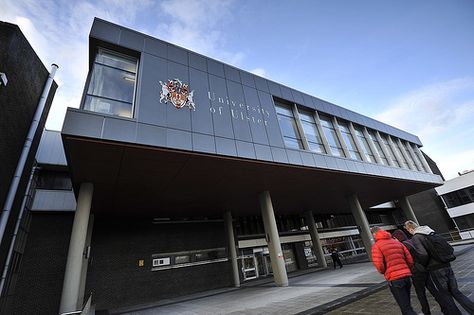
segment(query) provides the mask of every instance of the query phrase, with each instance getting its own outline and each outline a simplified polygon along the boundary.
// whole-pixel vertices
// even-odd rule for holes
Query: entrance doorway
[[[260,248],[246,249],[241,258],[241,269],[244,281],[250,280],[262,277],[265,277],[272,274],[271,260],[269,254],[267,246]]]

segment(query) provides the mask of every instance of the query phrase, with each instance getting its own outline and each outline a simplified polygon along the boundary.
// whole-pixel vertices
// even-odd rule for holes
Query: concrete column
[[[410,169],[417,171],[416,167],[411,157],[405,149],[405,147],[401,140],[402,139],[397,138],[397,142],[401,152],[407,162],[408,165]]]
[[[408,151],[410,154],[415,164],[418,171],[424,171],[423,164],[422,166],[421,162],[416,154],[413,149],[410,143],[407,142],[406,144]]]
[[[327,264],[322,247],[322,246],[317,229],[315,223],[312,211],[308,211],[306,212],[305,213],[305,221],[309,229],[310,234],[313,246],[318,262],[321,267],[326,268]]]
[[[385,143],[380,134],[376,129],[375,133],[378,141],[387,160],[390,166],[396,167],[396,165],[392,159],[387,147],[386,147]]]
[[[423,154],[419,149],[417,145],[413,145],[414,151],[418,156],[420,160],[423,165],[424,168],[428,173],[433,174],[433,173]]]
[[[355,129],[352,122],[349,121],[348,123],[349,129],[354,141],[356,148],[359,152],[363,161],[371,163],[365,154],[364,148],[361,146],[363,146],[360,142],[359,137],[358,137]]]
[[[352,159],[350,158],[352,158],[345,142],[343,138],[342,134],[339,129],[339,125],[336,117],[333,116],[332,119],[333,126],[338,139],[340,143],[346,158]]]
[[[354,194],[349,197],[349,202],[352,213],[359,228],[361,237],[365,247],[366,251],[371,259],[371,248],[374,241],[373,237],[370,231],[369,224],[364,211],[361,206],[357,196],[358,195]]]
[[[362,127],[364,135],[370,148],[376,160],[376,163],[379,164],[384,165],[384,164],[373,141],[366,127]],[[379,143],[380,145],[380,142]]]
[[[402,208],[403,213],[408,220],[411,220],[417,223],[418,225],[418,222],[410,203],[407,197],[402,197],[398,199],[400,207]]]
[[[76,304],[80,306],[84,304],[85,287],[86,283],[87,276],[88,264],[90,256],[90,250],[92,234],[93,227],[94,221],[94,215],[90,215],[89,219],[86,239],[85,248],[82,264],[81,279],[78,300]],[[87,295],[86,298],[88,297]]]
[[[314,114],[315,123],[319,133],[325,149],[327,154],[332,155],[331,149],[329,144],[324,133],[324,131],[321,125],[321,123],[317,111],[315,111]]]
[[[268,191],[265,191],[259,194],[259,199],[265,231],[266,239],[268,246],[270,257],[274,278],[275,284],[278,286],[288,286],[288,279],[283,255],[280,242],[279,235],[277,227],[272,204],[270,195]]]
[[[224,221],[227,234],[229,252],[232,268],[234,287],[240,287],[240,281],[238,267],[237,256],[235,242],[233,226],[232,220],[232,216],[230,211],[226,211],[224,215]]]
[[[83,258],[87,234],[90,211],[93,193],[93,183],[82,183],[80,188],[72,230],[66,266],[60,305],[60,313],[70,312],[79,310],[82,305],[78,305],[77,303],[79,296]]]

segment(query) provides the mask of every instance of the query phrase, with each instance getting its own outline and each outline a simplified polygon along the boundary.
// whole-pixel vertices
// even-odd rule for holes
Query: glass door
[[[244,281],[248,280],[255,279],[258,277],[257,263],[256,259],[254,255],[244,255],[246,256],[242,256],[242,269],[243,279]]]

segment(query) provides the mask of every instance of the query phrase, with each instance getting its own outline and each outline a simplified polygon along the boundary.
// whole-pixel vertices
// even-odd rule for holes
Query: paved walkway
[[[236,289],[227,289],[205,293],[175,300],[165,301],[158,305],[144,306],[140,309],[131,310],[124,309],[110,310],[110,314],[148,315],[155,314],[181,314],[185,315],[226,314],[305,314],[400,314],[399,310],[384,282],[383,276],[377,273],[371,262],[346,265],[341,269],[329,269],[289,278],[289,287],[277,287],[272,283],[257,284]],[[468,295],[474,300],[474,245],[465,245],[456,247],[456,253],[463,252],[453,264],[461,291]],[[422,310],[414,296],[412,300],[416,311]],[[440,314],[439,307],[435,308],[436,302],[432,301],[434,314]]]

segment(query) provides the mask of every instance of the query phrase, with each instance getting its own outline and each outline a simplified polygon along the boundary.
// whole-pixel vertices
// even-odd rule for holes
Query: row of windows
[[[471,186],[466,188],[455,191],[445,194],[441,196],[443,199],[445,203],[448,208],[451,208],[474,202],[474,186]]]
[[[165,269],[187,267],[201,264],[206,263],[210,263],[220,261],[227,258],[227,256],[225,248],[215,248],[211,249],[206,249],[190,251],[178,252],[172,253],[168,253],[152,254],[152,270],[160,270]]]
[[[294,149],[309,150],[317,153],[328,154],[335,156],[349,158],[356,160],[395,166],[426,172],[431,172],[423,163],[421,153],[415,145],[391,136],[377,132],[341,119],[302,109],[296,105],[291,105],[275,100],[275,106],[284,141],[286,147]]]

